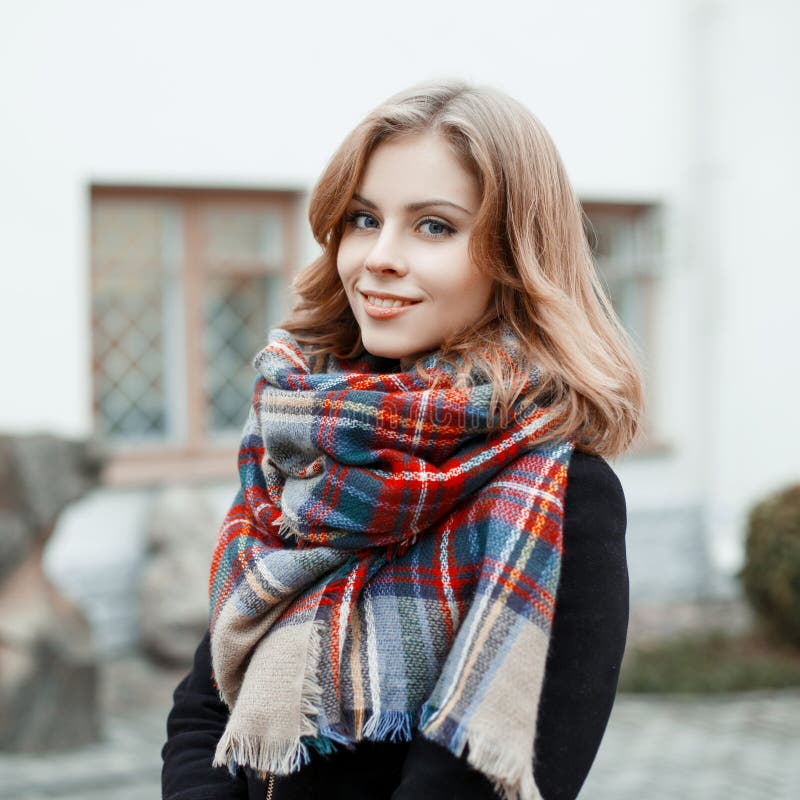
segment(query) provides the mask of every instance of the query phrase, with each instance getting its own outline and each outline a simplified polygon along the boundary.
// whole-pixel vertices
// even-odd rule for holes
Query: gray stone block
[[[140,634],[142,646],[152,656],[165,663],[189,664],[199,641],[208,626],[208,578],[211,559],[221,521],[204,487],[173,486],[164,490],[155,498],[147,534],[148,554],[142,581]]]
[[[45,574],[42,562],[43,549],[61,511],[97,483],[101,466],[95,451],[88,445],[47,435],[25,436],[0,436],[0,519],[2,523],[0,555],[0,749],[16,753],[39,752],[76,747],[96,740],[99,734],[96,663],[90,628],[83,614],[58,591]]]

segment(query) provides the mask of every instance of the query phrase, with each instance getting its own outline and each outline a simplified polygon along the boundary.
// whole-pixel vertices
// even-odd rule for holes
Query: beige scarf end
[[[471,766],[483,773],[493,784],[495,791],[506,800],[543,800],[533,776],[531,752],[522,752],[510,746],[508,742],[499,745],[495,740],[489,741],[484,736],[468,735],[468,754],[467,759]]]

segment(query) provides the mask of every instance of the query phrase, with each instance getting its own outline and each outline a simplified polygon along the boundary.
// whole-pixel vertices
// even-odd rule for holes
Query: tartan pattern
[[[514,408],[507,425],[499,430],[488,412],[492,384],[475,373],[470,389],[456,388],[454,371],[431,354],[421,363],[442,380],[434,390],[416,371],[381,373],[373,356],[351,361],[328,357],[321,372],[287,332],[276,328],[254,363],[259,373],[239,452],[240,489],[222,525],[210,575],[212,649],[216,682],[232,713],[214,762],[281,774],[301,768],[313,750],[325,751],[363,739],[409,738],[415,728],[459,755],[469,744],[469,758],[507,798],[538,798],[532,775],[536,715],[560,572],[564,495],[572,442],[537,443],[557,420],[551,410],[533,405]],[[513,339],[506,352],[514,359]]]

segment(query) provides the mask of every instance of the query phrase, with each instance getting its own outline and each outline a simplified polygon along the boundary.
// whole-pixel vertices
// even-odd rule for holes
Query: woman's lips
[[[378,305],[371,302],[368,296],[362,294],[366,314],[371,317],[377,319],[386,319],[395,317],[407,311],[413,306],[421,301],[407,301],[398,306],[392,306]]]

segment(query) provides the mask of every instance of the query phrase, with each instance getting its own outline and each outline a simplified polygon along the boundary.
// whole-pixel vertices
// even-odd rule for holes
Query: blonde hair
[[[312,233],[324,252],[294,278],[293,288],[297,301],[290,318],[281,324],[316,354],[351,358],[363,352],[359,329],[337,272],[336,259],[347,205],[357,189],[372,151],[382,142],[400,136],[431,132],[441,135],[478,181],[482,198],[469,243],[471,259],[494,280],[493,299],[484,315],[473,325],[441,344],[441,356],[457,366],[466,382],[474,366],[491,375],[497,409],[503,420],[521,393],[534,363],[542,375],[531,397],[522,400],[557,406],[562,419],[547,438],[574,438],[579,448],[612,458],[628,449],[638,430],[642,407],[642,386],[631,343],[609,301],[598,276],[584,230],[582,211],[550,135],[528,109],[496,88],[472,86],[458,80],[419,84],[395,95],[367,115],[338,148],[312,192],[309,215]],[[527,349],[518,363],[508,363],[502,343],[502,328],[510,328]]]

